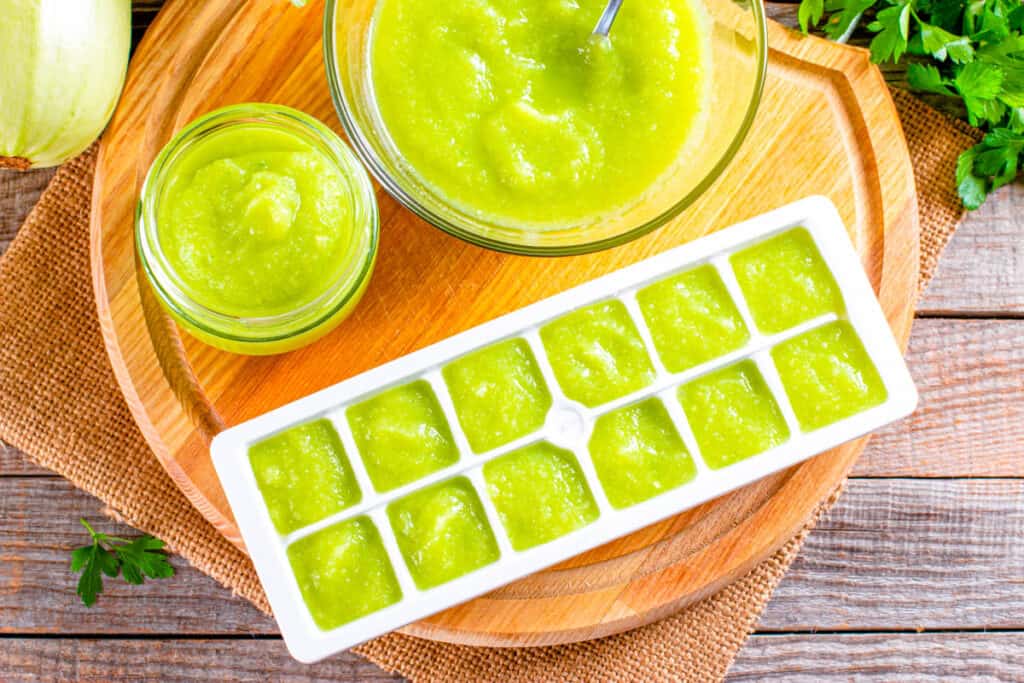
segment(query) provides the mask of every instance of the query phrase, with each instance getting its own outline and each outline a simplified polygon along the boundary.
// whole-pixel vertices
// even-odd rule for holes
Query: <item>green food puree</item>
[[[540,429],[544,424],[552,399],[530,347],[524,339],[511,339],[470,354],[446,366],[443,374],[461,426],[472,449],[477,453],[483,453]]]
[[[541,328],[540,335],[555,376],[566,397],[590,407],[597,406],[646,387],[654,380],[655,373],[642,339],[624,304],[616,299],[589,306],[564,316]]]
[[[381,0],[375,17],[371,48],[371,76],[381,119],[400,153],[423,180],[466,211],[505,224],[565,225],[612,212],[636,201],[683,158],[687,142],[699,138],[705,111],[708,45],[703,9],[694,0],[646,0],[624,4],[609,40],[590,37],[606,0]]]
[[[267,317],[287,313],[318,300],[341,277],[355,230],[353,200],[340,170],[319,148],[297,135],[255,123],[214,132],[183,149],[169,173],[156,211],[160,247],[186,294],[197,303],[220,314],[241,317]]]
[[[775,447],[788,439],[789,431],[775,400],[753,361],[743,361],[699,378],[680,387],[679,398],[704,461],[713,469],[719,469]]]
[[[318,521],[361,501],[361,492],[336,431],[327,420],[318,420],[288,430],[251,447],[248,453],[256,480],[274,526],[279,533],[286,534]]]
[[[846,322],[833,322],[782,343],[773,349],[772,356],[801,428],[810,432],[883,403],[887,397],[887,392],[877,371],[852,327]]]
[[[826,313],[839,313],[845,310],[841,294],[834,279],[807,230],[797,228],[750,247],[732,256],[731,260],[736,276],[757,326],[763,333],[774,334]]]
[[[637,299],[660,358],[669,372],[680,372],[742,347],[749,338],[749,333],[736,306],[713,266],[705,265],[648,286],[638,292]]]
[[[611,504],[617,508],[625,508],[677,487],[696,477],[696,467],[662,402],[656,397],[602,416],[596,422],[589,444],[589,451],[602,486]]]
[[[383,392],[348,409],[347,416],[355,442],[374,487],[380,492],[388,491],[416,480],[458,461],[459,453],[441,407],[430,385],[424,380],[418,380]]]
[[[512,545],[517,550],[524,550],[553,540],[591,523],[599,517],[599,511],[575,456],[571,452],[555,447],[545,441],[515,451],[485,464],[483,470],[488,494],[493,502]]]
[[[494,535],[475,489],[464,476],[416,492],[391,504],[388,508],[388,514],[399,547],[416,585],[422,589],[432,588],[496,561],[500,555]]]
[[[359,517],[329,527],[297,541],[288,548],[287,554],[305,603],[318,627],[323,630],[330,630],[397,602],[401,599],[402,593],[378,531],[368,517]]]

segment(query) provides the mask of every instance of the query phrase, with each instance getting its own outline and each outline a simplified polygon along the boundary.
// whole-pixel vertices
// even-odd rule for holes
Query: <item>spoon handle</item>
[[[613,23],[621,7],[623,0],[609,0],[609,1],[597,23],[593,32],[596,35],[606,37],[609,35]]]

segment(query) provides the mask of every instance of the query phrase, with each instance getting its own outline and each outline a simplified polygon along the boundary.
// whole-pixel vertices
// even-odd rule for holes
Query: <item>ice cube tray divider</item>
[[[835,208],[824,198],[812,197],[653,257],[460,334],[249,421],[218,436],[212,447],[214,462],[290,652],[301,661],[311,662],[480,594],[780,470],[913,411],[917,394]],[[377,527],[403,594],[400,601],[328,632],[320,631],[310,617],[287,562],[288,545],[334,524],[366,514]],[[274,530],[248,462],[248,446],[289,428],[320,418],[327,418],[337,431],[363,494],[360,502],[284,537]],[[539,328],[558,317],[592,303],[616,298],[623,302],[640,335],[656,374],[649,386],[591,409],[567,398],[556,379],[539,334]],[[542,428],[482,454],[471,450],[441,372],[445,365],[468,353],[513,338],[526,339],[553,400]],[[521,551],[514,550],[487,489],[483,471],[484,464],[530,444],[545,440],[574,454],[600,513],[596,521],[548,543]],[[466,476],[476,490],[500,551],[499,560],[432,589],[418,590],[400,551],[387,515],[387,505],[405,495],[457,476]],[[883,404],[808,434],[801,431],[770,352],[779,343],[839,319],[849,320],[881,376],[889,395]],[[393,490],[378,493],[369,478],[345,415],[347,408],[378,393],[418,379],[426,380],[436,396],[461,456],[455,463]],[[651,397],[661,400],[697,468],[695,478],[677,488],[623,509],[611,507],[589,454],[588,445],[597,417]],[[771,336],[759,333],[728,259],[732,252],[795,227],[807,228],[847,302],[843,316],[828,313]],[[749,331],[747,342],[740,348],[678,373],[666,371],[636,299],[637,292],[653,282],[706,264],[713,264]],[[677,395],[678,386],[747,358],[753,360],[784,417],[791,434],[781,445],[717,470],[707,466]]]

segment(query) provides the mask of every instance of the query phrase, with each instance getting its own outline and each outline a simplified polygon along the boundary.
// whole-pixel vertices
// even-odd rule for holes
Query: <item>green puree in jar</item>
[[[552,399],[528,342],[522,339],[511,339],[491,346],[458,359],[444,368],[443,376],[448,387],[459,421],[470,445],[475,452],[483,453],[540,429],[544,424]]]
[[[802,429],[810,431],[823,427],[883,403],[887,397],[887,392],[877,370],[850,324],[846,322],[833,322],[784,342],[773,349],[772,353],[778,372]]]
[[[703,127],[709,47],[703,10],[695,0],[648,0],[624,3],[609,40],[590,36],[606,0],[381,0],[375,17],[371,48],[371,75],[381,118],[397,149],[422,180],[467,212],[501,223],[563,226],[607,214],[634,203],[678,163],[688,142],[698,138]]]
[[[597,519],[599,512],[577,460],[571,452],[558,448],[547,442],[540,442],[515,451],[485,464],[483,470],[488,493],[507,532],[512,547],[517,550],[524,550],[553,540],[585,526]]]
[[[360,490],[337,433],[328,421],[322,420],[295,427],[251,447],[249,453],[250,460],[257,483],[275,527],[279,533],[286,534],[318,521],[361,501]]]
[[[442,584],[496,561],[500,554],[496,541],[479,498],[471,483],[463,476],[416,492],[391,504],[388,508],[388,514],[399,547],[417,587],[425,589]]]
[[[336,524],[297,541],[288,548],[287,554],[305,603],[318,627],[323,630],[330,630],[397,602],[401,599],[402,593],[379,533],[371,520],[364,516]]]
[[[253,123],[216,132],[184,149],[170,172],[157,207],[158,237],[164,254],[185,293],[197,303],[220,314],[242,317],[265,317],[287,313],[318,300],[341,276],[355,232],[353,200],[339,168],[311,142],[283,131]]]

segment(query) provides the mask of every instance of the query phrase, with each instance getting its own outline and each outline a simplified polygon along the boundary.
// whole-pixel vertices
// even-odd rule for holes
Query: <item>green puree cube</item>
[[[512,545],[517,550],[524,550],[553,540],[585,526],[597,519],[599,511],[576,458],[571,452],[558,448],[547,442],[540,442],[515,451],[485,464],[483,471],[488,493],[495,506]]]
[[[775,400],[753,361],[744,361],[699,378],[680,387],[679,398],[703,458],[710,468],[719,469],[765,451],[782,443],[789,438],[789,431]]]
[[[589,450],[599,478],[611,504],[617,508],[625,508],[677,487],[695,477],[696,467],[662,402],[658,399],[652,398],[637,404],[625,407],[602,416],[597,420],[589,444]]]
[[[459,456],[451,431],[440,405],[430,385],[423,379],[383,392],[348,409],[347,415],[354,439],[373,485],[380,492],[394,489],[455,463]]]
[[[445,367],[443,373],[460,423],[472,449],[478,453],[485,452],[542,428],[552,403],[551,396],[529,345],[524,339],[512,339],[491,346],[461,358]]]
[[[758,328],[764,333],[771,334],[783,331],[820,315],[832,312],[839,313],[845,309],[841,294],[833,277],[806,229],[797,228],[750,247],[732,256],[731,260],[736,276]]]
[[[853,328],[846,322],[833,322],[777,345],[772,353],[777,369],[801,428],[810,432],[883,403],[887,397],[887,391],[877,371]]]
[[[566,396],[589,407],[597,406],[646,387],[653,381],[655,373],[641,337],[624,304],[616,299],[594,304],[564,316],[542,328],[540,334],[544,347],[557,380]]]
[[[637,299],[660,358],[669,372],[680,372],[742,347],[749,338],[749,333],[736,306],[713,266],[705,265],[651,285],[638,292]]]
[[[250,462],[258,485],[275,528],[279,533],[286,534],[306,526],[342,510],[360,501],[361,492],[339,438],[329,421],[322,419],[290,429],[253,446],[249,450]]]
[[[416,492],[391,504],[388,508],[388,515],[400,549],[416,585],[422,589],[427,589],[447,582],[496,561],[500,554],[494,535],[475,489],[466,477],[459,477]]]
[[[378,531],[368,517],[359,517],[329,527],[293,543],[287,550],[289,560],[305,603],[318,627],[323,630],[330,630],[395,603],[401,599],[402,593]]]

